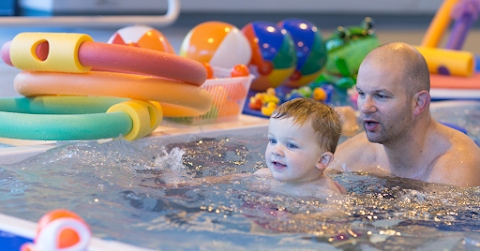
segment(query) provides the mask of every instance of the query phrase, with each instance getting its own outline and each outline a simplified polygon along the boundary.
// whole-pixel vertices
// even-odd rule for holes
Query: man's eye
[[[379,94],[377,94],[377,97],[381,99],[387,98],[387,96]]]

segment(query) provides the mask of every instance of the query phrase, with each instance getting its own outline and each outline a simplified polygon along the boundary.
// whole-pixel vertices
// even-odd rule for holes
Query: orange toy
[[[20,251],[34,251],[38,250],[40,251],[47,250],[51,251],[72,250],[86,250],[91,237],[91,233],[90,229],[83,219],[76,214],[67,210],[62,209],[58,209],[45,214],[39,221],[37,227],[37,231],[34,243],[27,243],[21,246]]]

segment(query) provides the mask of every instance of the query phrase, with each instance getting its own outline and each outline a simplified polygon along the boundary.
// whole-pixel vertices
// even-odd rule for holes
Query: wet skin
[[[338,147],[332,168],[343,171],[365,171],[385,175],[395,175],[400,177],[416,179],[427,182],[440,183],[466,187],[480,186],[480,150],[470,138],[461,132],[442,125],[431,118],[429,110],[430,97],[427,91],[421,91],[409,96],[406,88],[410,88],[409,83],[402,75],[402,62],[378,60],[374,57],[367,58],[360,67],[357,82],[357,89],[359,93],[358,105],[366,132],[349,139]]]

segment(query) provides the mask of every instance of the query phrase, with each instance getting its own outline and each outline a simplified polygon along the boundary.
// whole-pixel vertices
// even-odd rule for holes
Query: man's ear
[[[321,170],[325,170],[333,160],[334,159],[334,155],[330,152],[326,152],[322,154],[319,160],[316,165],[317,168]]]
[[[428,92],[426,91],[421,91],[417,93],[416,93],[413,98],[414,104],[413,114],[415,115],[419,115],[420,114],[426,109],[428,109],[428,106],[430,102],[430,96]]]

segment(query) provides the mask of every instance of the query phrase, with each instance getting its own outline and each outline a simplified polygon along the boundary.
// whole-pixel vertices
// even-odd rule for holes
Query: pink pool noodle
[[[9,52],[10,46],[12,41],[7,41],[9,42],[4,43],[0,50],[0,55],[3,61],[7,64],[11,66],[13,66],[12,61],[11,63]]]
[[[199,86],[203,84],[208,76],[204,66],[200,63],[194,60],[171,54],[143,48],[138,48],[121,45],[92,42],[86,41],[79,46],[78,57],[79,61],[82,65],[96,68],[113,69],[123,71],[134,72],[174,79]],[[1,53],[2,60],[7,64],[12,65],[10,58],[9,52],[11,41],[6,43],[2,46]],[[48,46],[38,46],[37,54],[39,58],[44,54],[44,50],[48,50]]]

